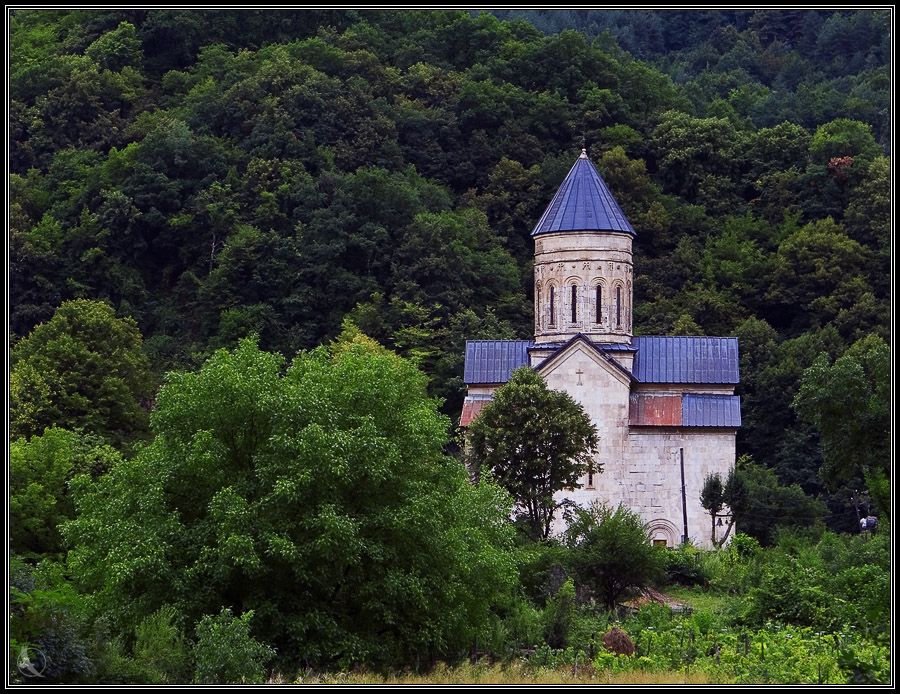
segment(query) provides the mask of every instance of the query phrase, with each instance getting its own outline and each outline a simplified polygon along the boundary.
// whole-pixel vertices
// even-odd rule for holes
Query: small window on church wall
[[[589,470],[588,474],[587,487],[590,487],[589,488],[594,486],[594,474],[593,470]]]
[[[621,312],[621,287],[616,287],[616,327],[621,329]]]
[[[600,324],[602,320],[602,289],[601,285],[597,285],[595,289],[595,323]]]
[[[555,287],[551,286],[549,290],[549,309],[550,313],[549,318],[549,325],[555,325]]]
[[[576,285],[571,285],[571,322],[574,323],[577,321],[577,289]]]

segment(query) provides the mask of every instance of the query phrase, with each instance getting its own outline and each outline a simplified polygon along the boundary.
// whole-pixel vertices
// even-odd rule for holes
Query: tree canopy
[[[856,478],[865,478],[881,512],[890,515],[889,497],[885,486],[890,476],[890,349],[883,340],[875,336],[870,336],[855,343],[832,364],[827,354],[822,354],[804,373],[793,405],[800,415],[817,429],[821,438],[824,461],[821,476],[831,487]]]
[[[316,664],[365,662],[382,665],[454,654],[492,626],[492,609],[507,596],[515,580],[508,496],[493,484],[470,485],[463,466],[442,454],[448,424],[425,393],[425,378],[411,365],[349,327],[332,346],[299,354],[285,371],[282,357],[262,351],[248,338],[232,351],[218,350],[198,372],[171,373],[159,394],[152,420],[153,442],[97,480],[80,477],[73,481],[78,517],[65,526],[71,565],[83,587],[92,591],[117,624],[132,625],[168,603],[195,622],[228,607],[238,615],[253,609],[253,634],[297,663]]]
[[[517,513],[525,523],[528,534],[535,539],[547,539],[556,513],[566,502],[554,500],[554,494],[564,489],[574,489],[580,486],[579,479],[590,470],[601,471],[593,457],[598,443],[596,429],[583,409],[569,394],[549,389],[542,377],[530,368],[524,367],[513,372],[508,382],[496,390],[492,400],[469,427],[467,433],[468,461],[475,474],[490,472],[492,479],[509,491],[517,502]]]
[[[621,506],[614,509],[604,506],[593,506],[588,509],[578,509],[575,518],[566,531],[565,542],[572,552],[572,559],[575,571],[579,578],[608,609],[612,610],[629,589],[651,585],[662,577],[664,564],[663,553],[652,545],[645,525],[639,515]]]
[[[42,433],[46,427],[79,428],[102,436],[119,445],[140,436],[146,431],[148,417],[141,401],[151,396],[151,380],[148,361],[142,350],[142,337],[131,318],[117,318],[111,305],[101,301],[75,300],[62,304],[47,323],[39,325],[27,336],[15,344],[11,356],[10,392],[11,408],[11,436],[26,437]]]

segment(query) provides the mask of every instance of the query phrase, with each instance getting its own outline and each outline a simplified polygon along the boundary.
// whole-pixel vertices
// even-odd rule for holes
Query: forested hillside
[[[587,12],[538,14],[538,24],[553,31],[570,21],[597,37],[568,30],[545,36],[528,23],[457,12],[188,12],[164,11],[14,12],[11,39],[11,326],[13,343],[70,298],[102,298],[138,322],[154,372],[200,363],[210,350],[256,331],[263,346],[289,355],[335,335],[344,316],[401,354],[417,356],[450,415],[459,410],[464,339],[529,335],[532,329],[530,230],[584,142],[636,229],[636,332],[735,335],[741,338],[744,419],[739,448],[811,493],[821,493],[818,435],[790,409],[804,369],[823,351],[833,360],[866,334],[888,338],[890,256],[887,139],[888,15],[876,12]]]
[[[886,11],[765,10],[641,11],[629,10],[499,10],[494,13],[504,19],[525,19],[549,34],[572,28],[591,37],[601,36],[605,41],[614,40],[634,57],[656,65],[682,87],[699,115],[723,115],[735,112],[758,128],[769,127],[787,120],[812,129],[827,121],[843,117],[869,122],[878,142],[886,147],[890,139],[889,101],[890,71],[890,36]]]
[[[888,562],[886,542],[778,539],[776,525],[855,530],[859,513],[889,514],[890,308],[890,14],[885,11],[512,11],[14,10],[10,17],[9,191],[11,498],[15,646],[54,649],[54,681],[257,681],[277,647],[279,668],[415,665],[485,646],[497,653],[544,639],[547,651],[598,642],[595,615],[575,621],[572,583],[547,587],[565,553],[514,545],[507,497],[491,484],[469,485],[450,436],[462,403],[464,340],[532,336],[532,228],[584,145],[637,232],[635,243],[635,333],[733,335],[740,338],[742,417],[737,443],[746,494],[741,530],[778,549],[765,556],[748,536],[706,566],[703,580],[731,596],[747,594],[732,623],[763,631],[771,618],[795,627],[803,648],[819,648],[809,630],[862,629],[819,664],[818,682],[885,676]],[[670,575],[701,571],[684,551],[668,558]],[[665,668],[691,667],[671,635]],[[750,672],[722,668],[728,681],[757,681]],[[803,575],[773,603],[758,599]],[[835,613],[821,596],[842,595]]]

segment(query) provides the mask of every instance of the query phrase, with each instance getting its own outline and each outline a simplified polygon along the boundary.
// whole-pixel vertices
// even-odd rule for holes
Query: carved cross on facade
[[[582,385],[583,385],[581,378],[584,372],[580,368],[575,372],[578,376],[578,380],[577,385],[581,386]]]

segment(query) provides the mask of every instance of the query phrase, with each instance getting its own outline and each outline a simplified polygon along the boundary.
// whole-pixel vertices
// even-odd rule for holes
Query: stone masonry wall
[[[567,232],[541,235],[535,239],[535,338],[538,343],[565,340],[581,332],[600,342],[630,342],[632,321],[632,240],[630,235],[610,232]],[[601,288],[602,306],[600,323],[596,322],[596,286]],[[572,321],[572,288],[573,284],[576,288],[576,320]],[[617,287],[620,291],[621,305],[618,321],[615,306]],[[550,305],[551,287],[553,287],[554,306],[552,323]]]
[[[604,465],[602,474],[593,476],[594,489],[585,488],[588,477],[581,479],[583,489],[560,492],[558,496],[569,498],[580,506],[587,506],[596,501],[601,501],[613,506],[621,503],[631,510],[637,512],[650,527],[651,539],[665,539],[669,547],[680,544],[683,528],[680,462],[680,449],[684,448],[685,493],[687,502],[688,534],[691,541],[699,547],[711,548],[711,518],[702,507],[699,498],[705,476],[717,472],[725,479],[735,462],[735,434],[734,430],[714,429],[639,428],[633,426],[627,435],[624,456],[620,458],[598,456]]]

